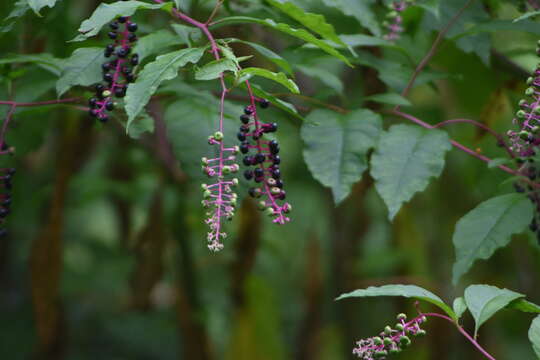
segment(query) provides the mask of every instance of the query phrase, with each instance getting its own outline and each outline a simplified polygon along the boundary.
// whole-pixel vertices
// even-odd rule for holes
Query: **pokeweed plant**
[[[445,75],[427,67],[444,41],[453,41],[462,51],[474,53],[483,59],[490,53],[461,40],[499,29],[536,32],[530,19],[538,15],[538,2],[530,1],[521,4],[522,10],[534,10],[512,21],[493,18],[479,25],[474,16],[461,21],[471,10],[480,19],[487,15],[479,1],[469,0],[448,2],[412,0],[386,2],[390,12],[379,3],[359,6],[358,12],[341,2],[327,1],[323,3],[357,19],[371,33],[341,34],[321,15],[307,12],[294,1],[272,0],[256,2],[259,9],[272,18],[250,16],[225,2],[217,0],[205,20],[196,19],[182,9],[180,1],[129,1],[102,3],[81,25],[73,42],[81,42],[105,32],[113,42],[102,47],[78,47],[67,60],[41,54],[4,59],[3,64],[28,62],[38,64],[59,77],[56,86],[59,98],[69,91],[80,96],[63,99],[33,102],[1,101],[9,110],[4,120],[0,140],[0,154],[12,154],[14,149],[5,143],[5,134],[17,108],[62,105],[86,112],[104,123],[114,119],[124,126],[127,133],[151,131],[158,118],[151,119],[149,114],[155,105],[163,105],[172,87],[193,98],[196,91],[208,107],[213,106],[208,119],[198,119],[197,126],[205,122],[211,124],[203,139],[211,148],[197,154],[197,165],[208,179],[201,183],[202,205],[206,212],[208,248],[212,251],[222,250],[227,233],[224,222],[233,219],[240,198],[246,194],[258,200],[259,207],[278,225],[289,223],[292,206],[288,203],[281,166],[282,154],[276,134],[280,124],[264,120],[258,111],[272,106],[303,122],[301,126],[304,159],[314,178],[332,191],[336,205],[346,199],[365,171],[369,170],[377,191],[388,208],[389,220],[393,220],[404,204],[443,172],[446,155],[452,147],[511,175],[517,194],[501,195],[485,201],[458,221],[453,239],[456,252],[452,281],[456,284],[478,259],[489,259],[497,249],[508,244],[512,235],[523,232],[527,225],[538,234],[540,201],[537,156],[540,109],[540,71],[537,67],[527,82],[526,99],[522,100],[513,123],[519,128],[510,130],[507,139],[483,122],[461,118],[447,120],[432,124],[401,108],[412,105],[409,96],[418,83],[432,82]],[[442,309],[444,313],[419,313],[409,321],[400,313],[396,324],[386,326],[380,334],[359,341],[353,353],[363,359],[385,358],[408,347],[412,337],[425,335],[426,319],[433,317],[449,321],[487,358],[494,359],[476,340],[478,328],[498,310],[508,308],[538,313],[538,306],[524,300],[522,294],[485,285],[470,286],[452,308],[432,293],[414,286],[390,285],[384,287],[363,289],[340,297],[403,296],[428,301]],[[317,56],[339,61],[339,66],[371,67],[377,71],[385,89],[379,93],[363,97],[358,102],[371,102],[349,109],[301,94],[292,72],[295,68],[333,89],[337,96],[345,87],[329,70],[290,63],[280,54],[248,40],[231,38],[219,39],[220,28],[237,24],[255,26],[281,33],[300,43],[299,52],[317,50]],[[451,138],[442,128],[457,123],[471,125],[492,136],[507,158],[515,160],[516,166],[507,165],[507,159],[498,162]],[[399,42],[416,40],[403,25],[403,11],[417,4],[426,24],[437,30],[437,35],[421,59]],[[173,30],[142,28],[150,33],[143,36],[134,35],[139,27],[133,20],[143,10],[174,17],[178,22]],[[238,56],[231,47],[235,43],[246,45],[265,57],[275,67],[271,69],[244,65],[252,56]],[[37,13],[46,6],[53,7],[55,2],[20,0],[2,30],[12,25],[11,21],[31,8]],[[467,308],[475,320],[474,335],[470,335],[458,322]],[[10,190],[14,169],[4,168],[2,178],[5,190]],[[10,203],[9,193],[1,196],[0,218],[8,214]],[[531,341],[539,348],[538,317],[531,326]],[[265,90],[254,82],[261,80],[267,87],[280,86],[289,91],[285,94]],[[296,99],[302,99],[318,109],[302,113]],[[411,122],[385,128],[383,121],[395,118]],[[231,119],[240,124],[237,133],[226,126]],[[365,52],[362,47],[380,47],[382,51]],[[216,81],[199,87],[191,84]],[[84,91],[93,85],[93,96]],[[245,106],[232,102],[233,97]],[[292,99],[293,105],[281,98]],[[88,107],[80,105],[88,99]]]

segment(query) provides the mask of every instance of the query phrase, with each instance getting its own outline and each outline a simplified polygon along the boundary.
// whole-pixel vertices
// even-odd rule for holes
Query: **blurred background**
[[[217,117],[216,82],[196,82],[186,72],[148,106],[156,130],[137,139],[126,137],[121,117],[104,126],[96,125],[85,113],[66,105],[18,109],[6,139],[17,154],[0,158],[1,164],[18,169],[14,180],[12,211],[7,222],[8,236],[0,239],[0,358],[5,359],[115,359],[258,360],[311,359],[351,359],[356,340],[379,333],[399,312],[416,313],[412,301],[386,298],[333,301],[339,294],[367,286],[396,283],[421,285],[450,302],[469,284],[486,283],[527,294],[530,301],[540,303],[539,273],[540,253],[535,236],[523,233],[488,261],[477,263],[456,289],[450,284],[454,253],[451,239],[456,221],[479,203],[495,195],[513,191],[508,175],[454,149],[441,176],[403,208],[392,223],[367,171],[346,201],[336,208],[330,191],[314,180],[303,160],[299,120],[273,107],[264,113],[265,121],[278,121],[283,163],[282,172],[293,211],[291,224],[279,227],[255,210],[254,202],[245,198],[235,220],[226,226],[229,233],[223,252],[211,254],[206,247],[206,228],[200,202],[199,159],[210,151],[204,139],[213,131]],[[513,111],[525,88],[524,81],[537,62],[535,48],[539,30],[483,32],[460,36],[477,22],[518,17],[517,1],[477,1],[450,33],[424,79],[409,97],[414,106],[406,109],[430,124],[457,117],[476,119],[503,133],[510,128]],[[464,1],[443,2],[439,20],[418,7],[405,13],[407,32],[394,48],[357,47],[354,69],[278,33],[251,24],[216,28],[216,37],[235,37],[263,44],[290,61],[304,97],[286,97],[305,117],[312,109],[336,106],[342,111],[365,107],[378,111],[382,106],[362,99],[371,94],[402,89],[413,68],[430,47],[436,33]],[[0,60],[12,54],[50,53],[65,59],[79,46],[103,46],[108,42],[103,35],[83,43],[68,43],[81,23],[101,2],[65,0],[39,18],[29,13],[0,39]],[[534,355],[526,337],[531,315],[506,311],[491,319],[481,332],[479,341],[499,359],[532,359]],[[55,76],[35,64],[0,64],[0,100],[32,101],[55,99]],[[425,326],[429,334],[395,359],[478,359],[482,358],[449,323],[432,320]],[[324,15],[342,35],[367,33],[357,19],[319,1],[297,1],[298,5]],[[458,124],[447,129],[453,138],[496,159],[505,155],[490,136],[466,125]],[[246,15],[289,22],[257,1],[228,1],[221,15]],[[142,34],[169,27],[173,20],[164,12],[146,12],[135,15]],[[213,1],[185,1],[185,10],[198,20],[207,18]],[[247,101],[241,88],[228,99],[228,115],[235,120]],[[366,1],[376,19],[383,19],[386,9],[377,1]],[[272,69],[273,65],[257,54],[248,63]],[[4,18],[12,9],[13,1],[1,1],[0,17]],[[233,46],[237,56],[255,54],[245,46]],[[88,89],[74,88],[67,96],[89,96]],[[281,89],[260,81],[267,91],[280,94]],[[402,120],[386,117],[385,128]],[[467,315],[463,322],[470,330],[473,320]],[[228,136],[233,137],[236,129],[229,126]]]

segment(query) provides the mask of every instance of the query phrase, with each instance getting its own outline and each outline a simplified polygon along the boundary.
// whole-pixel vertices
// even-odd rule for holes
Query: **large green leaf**
[[[183,170],[193,179],[197,181],[208,181],[208,177],[201,172],[200,161],[202,156],[213,157],[217,156],[217,147],[208,144],[208,136],[218,130],[219,116],[218,112],[219,106],[219,101],[215,97],[208,93],[201,91],[195,96],[187,96],[175,102],[168,107],[165,113],[165,119],[168,135],[173,147],[174,154],[180,161]],[[226,109],[226,115],[224,121],[224,131],[225,137],[224,141],[227,146],[236,145],[237,141],[234,135],[238,125],[237,117],[230,116],[231,112]]]
[[[125,98],[125,106],[128,117],[127,129],[130,124],[146,105],[161,83],[166,80],[174,79],[178,74],[178,70],[189,62],[196,63],[202,56],[206,48],[187,48],[159,56],[154,61],[147,64],[140,73],[136,82],[129,86]]]
[[[260,76],[278,83],[282,85],[288,89],[293,93],[297,94],[300,92],[298,87],[294,81],[290,79],[283,73],[275,73],[265,69],[259,68],[251,67],[243,69],[239,72],[240,81],[246,80],[254,76]]]
[[[153,133],[154,129],[154,119],[146,111],[142,111],[129,126],[128,135],[134,139],[139,139],[145,132]]]
[[[39,16],[41,16],[39,12],[40,12],[42,8],[46,7],[53,8],[58,0],[27,0],[29,5],[35,13]]]
[[[441,130],[426,129],[416,126],[399,124],[392,126],[389,131],[382,134],[376,150],[372,156],[371,167],[371,174],[375,181],[377,191],[383,199],[389,210],[389,219],[392,220],[403,204],[411,199],[415,193],[424,190],[432,177],[438,177],[443,170],[445,162],[444,158],[447,151],[452,148],[447,134]]]
[[[163,29],[151,33],[148,35],[142,37],[138,40],[136,45],[133,50],[133,52],[138,54],[141,61],[149,56],[162,53],[165,50],[172,46],[184,44],[181,38],[167,30]]]
[[[339,77],[328,71],[320,67],[299,65],[294,66],[304,74],[317,79],[327,86],[331,88],[340,94],[343,92],[343,83]]]
[[[320,35],[321,37],[341,45],[346,46],[336,33],[334,28],[331,24],[327,23],[325,17],[322,15],[307,12],[293,3],[288,1],[278,0],[265,0],[270,4],[297,21],[310,30]]]
[[[261,19],[243,16],[234,16],[222,19],[214,25],[224,25],[248,23],[253,23],[262,25],[284,33],[312,44],[323,51],[341,60],[350,66],[352,66],[348,59],[333,47],[324,41],[319,39],[304,29],[295,29],[284,23],[277,23],[271,19]]]
[[[509,309],[517,310],[523,312],[540,314],[540,306],[524,299],[518,299],[516,300],[511,302],[507,307]]]
[[[233,38],[229,38],[224,40],[229,43],[241,43],[250,46],[262,55],[275,64],[280,67],[289,74],[292,74],[292,68],[288,61],[276,53],[269,49],[259,44],[251,42]]]
[[[531,343],[537,359],[540,359],[540,316],[539,314],[532,322],[530,328],[528,332],[528,336]]]
[[[425,289],[415,285],[406,285],[396,284],[394,285],[386,285],[378,287],[369,287],[366,289],[360,289],[349,293],[343,294],[336,299],[339,300],[354,297],[379,297],[384,296],[401,297],[412,298],[428,302],[435,305],[447,313],[452,319],[456,320],[457,317],[453,310],[440,298],[436,295]]]
[[[222,73],[229,71],[236,73],[237,71],[237,67],[236,63],[232,60],[227,58],[224,58],[207,63],[196,71],[195,76],[196,80],[211,80],[219,78]]]
[[[271,102],[272,106],[274,106],[288,113],[301,120],[304,120],[302,116],[301,116],[293,105],[276,97],[269,93],[265,91],[257,85],[252,83],[250,85],[253,92],[255,96],[265,99]],[[241,87],[243,88],[247,88],[244,82]]]
[[[513,301],[519,298],[523,298],[525,295],[506,289],[500,289],[494,286],[486,285],[472,285],[467,287],[464,294],[466,304],[475,321],[475,338],[481,325],[491,318],[496,313],[504,308]]]
[[[524,14],[513,20],[513,22],[518,22],[532,17],[540,15],[540,11],[532,11]]]
[[[510,194],[500,196],[487,200],[461,218],[457,224],[453,238],[456,254],[456,262],[453,267],[453,279],[454,285],[468,271],[477,259],[488,259],[498,248],[506,246],[510,241],[512,235],[523,231],[532,218],[532,206],[527,198],[519,194]]]
[[[64,65],[64,60],[62,59],[56,58],[50,54],[46,53],[39,54],[18,54],[4,58],[0,58],[0,64],[15,63],[32,63],[37,65],[57,76],[60,76]]]
[[[363,173],[367,168],[367,153],[376,143],[382,128],[382,122],[379,115],[368,110],[363,109],[354,111],[344,115],[328,110],[316,110],[309,114],[301,130],[301,135],[305,145],[303,153],[306,162],[313,176],[323,185],[331,188],[334,196],[335,203],[338,204],[349,195],[352,185],[361,179]]]
[[[122,16],[130,16],[140,9],[160,9],[165,7],[169,10],[172,5],[171,3],[159,4],[151,4],[140,1],[130,0],[132,1],[119,1],[111,4],[101,3],[96,9],[90,17],[82,22],[80,28],[77,30],[82,34],[80,34],[70,41],[72,42],[83,41],[90,37],[94,36],[100,32],[101,28],[116,18]]]
[[[371,31],[374,35],[379,36],[381,35],[381,30],[379,24],[379,22],[371,9],[372,0],[364,0],[360,1],[356,0],[323,0],[324,4],[328,6],[334,7],[340,10],[346,15],[355,17],[363,26]]]
[[[56,85],[58,96],[62,95],[72,87],[76,85],[86,86],[91,85],[99,81],[102,73],[101,65],[105,60],[102,48],[94,47],[89,48],[79,48],[75,50],[69,58],[65,60],[61,76]]]

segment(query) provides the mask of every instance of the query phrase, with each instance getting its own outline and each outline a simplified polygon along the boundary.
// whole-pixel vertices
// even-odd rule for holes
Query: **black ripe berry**
[[[106,101],[105,107],[108,111],[112,111],[114,108],[114,103],[112,101],[108,101],[107,103]]]
[[[255,156],[255,159],[256,163],[260,164],[264,162],[265,158],[265,155],[261,153],[257,153]]]
[[[251,106],[246,106],[244,109],[244,113],[247,115],[251,115],[253,114],[253,110]]]
[[[135,66],[138,65],[139,62],[139,58],[138,54],[133,54],[130,60],[131,65]]]
[[[116,89],[115,87],[114,95],[119,98],[120,98],[124,97],[126,93],[126,89],[123,87],[117,87]]]
[[[117,32],[112,31],[108,33],[108,36],[109,38],[115,40],[113,39],[117,39],[118,35]]]
[[[248,124],[250,122],[250,118],[249,115],[244,114],[240,116],[240,119],[243,124]]]
[[[92,108],[94,108],[96,106],[97,102],[97,98],[90,98],[88,102],[88,105]]]
[[[128,18],[124,16],[118,18],[118,22],[123,23],[125,23],[126,22]]]
[[[253,157],[251,156],[245,156],[243,159],[243,161],[244,165],[248,166],[252,165]]]
[[[127,27],[129,32],[136,32],[138,28],[138,25],[135,23],[129,23]]]
[[[111,22],[109,25],[112,30],[118,30],[119,26],[118,22],[114,21],[115,22]]]
[[[239,148],[240,148],[240,151],[244,154],[248,153],[249,151],[249,145],[246,143],[242,143]]]
[[[244,173],[244,178],[245,176],[246,180],[251,180],[253,177],[254,176],[253,171],[249,170],[246,170]]]
[[[264,109],[268,108],[270,106],[270,102],[269,101],[265,99],[261,99],[259,102],[260,107]]]
[[[127,56],[128,52],[127,48],[120,48],[116,53],[119,58],[125,58]]]
[[[260,178],[258,177],[262,177],[264,176],[264,172],[262,168],[256,168],[254,171],[254,173],[255,177]]]
[[[237,135],[238,140],[243,142],[244,141],[246,140],[246,135],[244,133],[240,132]]]

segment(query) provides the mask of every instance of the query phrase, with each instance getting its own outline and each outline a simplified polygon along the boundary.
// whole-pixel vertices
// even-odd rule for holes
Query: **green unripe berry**
[[[258,208],[261,210],[265,210],[266,208],[266,202],[264,201],[260,201],[258,204]]]
[[[375,352],[375,358],[382,358],[388,355],[387,351],[383,350]]]
[[[518,112],[517,110],[516,116],[519,118],[524,118],[526,114],[527,113],[523,110],[519,110]]]
[[[217,131],[219,132],[215,132],[213,136],[216,141],[220,141],[222,140],[224,135],[222,134],[224,133]]]
[[[416,336],[421,337],[425,336],[427,334],[426,331],[421,329],[422,330],[417,331]]]
[[[112,93],[108,90],[106,90],[102,92],[102,96],[105,97],[110,97]]]
[[[392,348],[389,350],[389,354],[397,354],[401,352],[402,350],[399,348]]]
[[[376,345],[381,345],[383,344],[383,340],[379,337],[374,337],[373,339],[373,343]]]
[[[395,325],[395,328],[399,331],[403,331],[404,329],[404,328],[403,324],[399,323]]]
[[[391,338],[389,337],[385,337],[384,340],[384,345],[387,346],[391,345],[393,342]]]
[[[528,96],[530,96],[534,94],[534,88],[530,87],[526,89],[525,94]]]
[[[271,192],[273,195],[277,195],[281,193],[281,189],[277,187],[273,187],[271,188]]]
[[[529,85],[533,83],[534,79],[535,78],[529,77],[526,81],[527,85]]]
[[[201,183],[201,190],[203,190],[203,191],[208,189],[208,185],[203,183],[202,185]]]
[[[523,99],[519,101],[519,106],[523,106],[523,105],[527,104],[527,101]]]
[[[211,198],[211,192],[208,190],[206,190],[205,192],[204,190],[203,196],[206,200],[207,199]]]
[[[231,173],[231,169],[232,170],[230,166],[223,166],[222,170],[222,174],[227,175]]]
[[[398,12],[396,11],[393,11],[389,12],[386,16],[386,17],[391,19],[396,17],[398,16]]]
[[[204,158],[201,158],[201,164],[204,165],[208,165],[208,159],[206,157],[202,157]]]
[[[392,328],[390,326],[386,326],[384,330],[385,334],[387,335],[391,335],[392,333]]]
[[[400,344],[405,347],[409,346],[411,344],[411,340],[410,339],[408,336],[400,336],[399,341]]]
[[[275,215],[275,212],[273,208],[272,207],[268,207],[265,212],[269,217],[270,215],[270,217]]]
[[[239,182],[238,178],[233,178],[232,181],[232,186],[238,186]]]
[[[407,318],[406,314],[402,313],[401,313],[397,315],[397,320],[406,320]]]
[[[522,140],[526,140],[529,139],[529,138],[531,134],[527,131],[523,131],[525,130],[519,132],[519,136]]]

